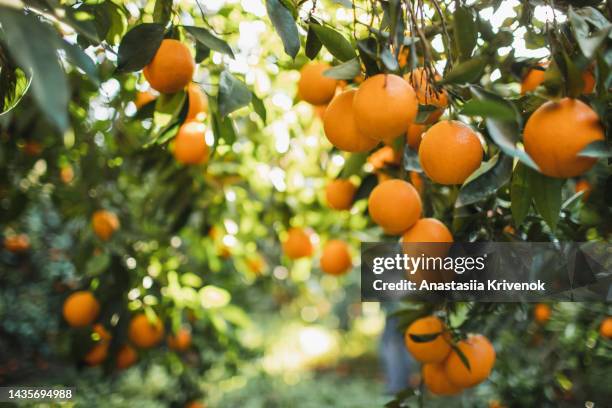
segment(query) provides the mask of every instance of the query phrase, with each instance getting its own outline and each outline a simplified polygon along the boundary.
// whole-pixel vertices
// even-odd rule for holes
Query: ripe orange
[[[549,305],[541,303],[537,303],[533,311],[534,317],[537,323],[541,324],[545,324],[550,318],[552,311]]]
[[[409,174],[410,181],[415,188],[418,192],[419,194],[423,194],[424,188],[424,182],[420,174],[412,170]]]
[[[309,234],[300,228],[290,228],[287,234],[287,239],[283,243],[283,250],[286,256],[291,259],[298,259],[304,257],[308,257],[312,255],[313,249]]]
[[[422,368],[423,381],[429,391],[436,395],[447,396],[455,395],[461,392],[462,388],[457,386],[450,382],[446,374],[444,362],[440,363],[436,363],[424,364]]]
[[[593,92],[595,87],[596,83],[595,77],[590,69],[588,69],[582,73],[583,88],[582,93],[585,94],[589,94]]]
[[[267,266],[265,259],[258,253],[246,259],[247,266],[251,272],[257,276],[261,276],[264,270]]]
[[[612,338],[612,317],[606,317],[601,323],[599,331],[601,336],[605,338],[610,339]]]
[[[402,47],[399,53],[398,58],[398,63],[400,68],[402,68],[406,66],[408,62],[408,60],[410,53],[410,48],[408,47]]]
[[[406,134],[406,141],[411,148],[418,151],[426,125],[422,124],[411,123]]]
[[[135,104],[137,109],[139,109],[156,99],[156,97],[152,92],[148,91],[143,91],[145,92],[137,92],[136,97],[134,101]]]
[[[368,157],[367,162],[372,166],[374,170],[378,170],[388,165],[399,165],[401,161],[401,158],[399,153],[395,151],[392,147],[388,146],[384,146],[374,152]]]
[[[419,151],[419,158],[421,166],[428,177],[436,183],[450,185],[463,183],[481,164],[483,155],[483,148],[477,134],[468,126],[458,121],[445,120],[437,123],[427,130],[423,136]]]
[[[164,327],[162,323],[157,317],[155,321],[150,322],[144,313],[140,313],[133,317],[129,324],[128,337],[133,344],[140,348],[150,348],[158,344],[163,339],[164,333]]]
[[[376,186],[371,193],[368,200],[368,210],[371,217],[375,223],[382,227],[387,234],[394,235],[399,235],[408,229],[417,222],[421,215],[422,206],[420,196],[414,187],[409,183],[403,180],[393,179],[381,183]]]
[[[349,271],[352,266],[352,262],[348,247],[348,246],[343,240],[329,240],[325,246],[320,261],[321,268],[323,272],[332,275],[341,275]]]
[[[440,221],[434,218],[422,218],[416,222],[413,226],[404,233],[402,237],[402,242],[428,243],[429,242],[434,243],[443,242],[441,243],[453,242],[453,236],[447,227]]]
[[[71,165],[64,165],[60,170],[60,178],[64,184],[68,184],[72,182],[74,178],[74,171]]]
[[[94,296],[92,292],[88,291],[77,291],[67,297],[63,305],[63,314],[64,318],[71,327],[84,327],[90,325],[97,317],[100,311],[100,304]]]
[[[190,330],[186,328],[182,328],[174,335],[168,335],[167,341],[169,348],[178,351],[184,351],[188,349],[191,345],[192,338]]]
[[[469,363],[470,369],[465,366],[458,354],[454,351],[451,352],[445,363],[445,369],[448,379],[455,385],[464,388],[475,386],[485,380],[489,375],[495,363],[496,355],[494,348],[488,339],[482,335],[473,335],[464,340],[458,342],[457,346],[464,355]]]
[[[198,85],[194,83],[190,83],[187,88],[187,96],[189,105],[188,112],[186,117],[185,122],[202,119],[203,114],[208,112],[208,102],[207,98]]]
[[[193,121],[185,123],[180,127],[174,140],[174,149],[173,153],[176,160],[181,163],[188,165],[195,165],[204,163],[208,160],[209,149],[205,140],[205,132],[206,128],[203,123]]]
[[[300,78],[298,82],[298,93],[301,99],[313,105],[323,105],[328,103],[333,98],[336,91],[337,83],[335,79],[324,76],[323,72],[330,68],[329,64],[322,62],[309,62],[300,69]]]
[[[125,369],[135,364],[138,359],[138,355],[135,349],[128,345],[123,345],[119,350],[116,357],[116,367],[119,369]]]
[[[405,76],[406,78],[415,91],[419,104],[424,105],[432,105],[440,108],[434,112],[430,113],[427,119],[427,123],[435,123],[442,114],[444,110],[448,105],[448,97],[447,92],[443,89],[436,89],[429,79],[427,71],[423,67],[416,68]],[[436,81],[441,80],[441,76],[436,73],[434,77]]]
[[[110,341],[112,337],[108,331],[100,324],[96,324],[93,328],[94,333],[95,333],[100,337],[84,357],[83,361],[84,360],[87,364],[92,366],[101,364],[108,356],[108,350],[110,345]]]
[[[428,316],[416,320],[410,324],[405,333],[405,344],[408,350],[417,361],[424,363],[438,363],[444,361],[451,351],[450,340],[450,335],[446,328],[445,324],[438,318],[434,316]],[[424,342],[419,342],[412,339],[410,335],[421,336],[427,335],[439,333],[439,335],[432,340]]]
[[[152,60],[144,69],[143,73],[152,88],[162,93],[175,93],[186,87],[191,81],[195,68],[195,62],[187,46],[177,40],[171,39],[164,39]]]
[[[409,125],[416,118],[418,107],[417,97],[412,87],[401,77],[391,74],[378,74],[367,79],[361,84],[355,95],[353,103],[353,110],[357,128],[362,134],[378,141],[387,140],[397,137],[406,133]]]
[[[524,129],[524,143],[526,151],[539,167],[542,173],[550,177],[565,178],[579,176],[591,168],[596,163],[596,158],[581,157],[577,154],[589,144],[595,141],[604,140],[604,133],[596,113],[585,103],[576,99],[564,98],[557,102],[551,101],[542,104],[529,118]]]
[[[340,179],[336,179],[328,183],[325,190],[327,204],[331,208],[337,210],[347,210],[351,208],[353,202],[353,198],[356,191],[356,188],[353,183],[348,180]]]
[[[530,69],[524,77],[521,83],[521,94],[526,94],[524,93],[530,92],[536,89],[540,84],[544,82],[545,78],[545,73],[544,69],[550,64],[547,62],[537,64],[540,68],[534,68]]]
[[[348,90],[334,97],[325,111],[323,118],[323,122],[325,134],[328,139],[333,145],[342,150],[350,152],[364,152],[370,150],[379,143],[376,140],[369,138],[357,129],[354,115],[353,102],[357,91],[353,90]]]
[[[4,239],[4,245],[5,249],[11,252],[16,253],[26,252],[30,247],[30,243],[29,238],[27,234],[21,234],[9,236]]]
[[[185,408],[206,408],[206,404],[196,401],[192,401],[185,406]]]
[[[118,230],[120,226],[119,218],[112,212],[105,210],[99,210],[95,211],[92,217],[92,227],[95,233],[101,240],[106,241],[110,239],[114,232]]]
[[[592,185],[585,179],[581,179],[576,182],[575,189],[576,193],[580,192],[584,192],[582,196],[582,201],[586,201],[590,195],[592,191]]]

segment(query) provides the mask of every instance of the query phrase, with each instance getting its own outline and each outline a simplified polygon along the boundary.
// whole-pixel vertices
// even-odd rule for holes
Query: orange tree
[[[452,241],[610,241],[610,172],[604,160],[609,157],[610,11],[602,2],[292,1],[194,3],[95,1],[45,1],[7,2],[0,5],[1,200],[2,220],[2,379],[17,383],[48,367],[100,365],[107,375],[135,364],[160,363],[180,373],[181,395],[163,393],[159,398],[169,404],[185,404],[202,396],[201,376],[222,366],[230,374],[254,354],[243,334],[254,328],[250,316],[283,308],[317,283],[330,298],[334,291],[319,271],[336,276],[349,272],[359,240]],[[605,400],[606,390],[598,376],[610,361],[606,304],[556,305],[532,318],[529,305],[411,304],[396,313],[408,348],[423,365],[422,387],[400,393],[390,406],[418,401],[442,405],[449,403],[425,392],[465,399],[466,404],[547,405]],[[335,279],[353,289],[359,278],[352,274]]]

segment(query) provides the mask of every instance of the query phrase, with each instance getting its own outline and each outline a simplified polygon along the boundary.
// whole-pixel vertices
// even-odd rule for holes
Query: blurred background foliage
[[[167,1],[72,1],[34,0],[22,2],[0,3],[0,95],[4,113],[0,117],[0,234],[4,237],[26,234],[27,251],[0,250],[0,384],[57,384],[77,386],[76,406],[142,407],[185,406],[194,400],[221,407],[380,406],[388,402],[377,353],[386,315],[379,304],[360,302],[358,268],[340,278],[320,273],[320,244],[336,237],[347,241],[356,260],[360,241],[392,240],[367,219],[365,199],[382,173],[405,177],[410,164],[366,162],[366,155],[341,153],[324,138],[319,111],[296,97],[297,70],[308,60],[302,52],[290,58],[261,0]],[[389,405],[464,406],[583,406],[585,401],[610,401],[611,342],[597,335],[602,318],[612,312],[608,304],[557,304],[546,324],[535,323],[530,305],[444,305],[456,325],[485,334],[493,340],[499,359],[490,381],[451,400],[422,394],[416,368],[408,391]],[[511,98],[525,117],[553,92],[559,93],[575,72],[567,70],[551,80],[547,91],[520,97],[520,80],[531,64],[551,57],[547,28],[554,22],[566,23],[569,7],[595,6],[599,9],[579,9],[591,25],[607,31],[596,55],[598,92],[587,97],[606,124],[610,111],[609,5],[602,2],[555,2],[556,12],[546,1],[465,1],[477,18],[475,50],[487,63],[477,67],[477,83],[504,98]],[[589,200],[576,193],[577,179],[559,185],[558,224],[550,226],[552,217],[530,206],[521,223],[513,220],[509,173],[485,181],[498,184],[491,195],[477,189],[438,186],[424,179],[426,213],[451,225],[455,240],[587,241],[609,239],[612,180],[604,159],[588,174]],[[184,92],[136,107],[137,96],[150,88],[141,74],[122,66],[120,44],[130,30],[142,23],[162,24],[167,35],[187,43],[199,63],[193,80],[209,95],[206,140],[213,153],[205,166],[183,166],[175,161],[167,147],[185,113]],[[184,352],[161,347],[139,352],[138,363],[125,371],[115,369],[117,352],[127,341],[129,317],[140,310],[161,317],[169,334],[185,327],[192,333],[192,345]],[[92,289],[101,305],[99,321],[112,330],[109,357],[97,367],[87,367],[82,360],[95,342],[90,329],[71,329],[62,318],[62,304],[71,291]],[[340,175],[361,186],[351,211],[336,212],[324,205],[325,184]],[[292,225],[310,229],[316,250],[313,259],[290,260],[283,256],[280,243]],[[350,1],[318,1],[316,15],[350,39],[354,12]],[[249,96],[225,120],[219,112],[221,76],[229,74],[248,90]],[[109,241],[101,241],[91,229],[91,216],[100,208],[114,212],[122,225]],[[447,73],[439,16],[428,8],[436,68]],[[305,21],[313,2],[271,1]],[[400,328],[432,308],[425,305],[401,305]],[[488,136],[482,111],[461,117]],[[220,40],[201,41],[186,27],[199,27]],[[368,2],[357,2],[357,13],[366,22]],[[325,47],[319,57],[335,64],[340,61]],[[442,2],[449,21],[453,20],[454,2]],[[466,89],[450,82],[449,88],[465,97]],[[487,160],[500,151],[492,143]],[[303,46],[307,30],[299,27]]]

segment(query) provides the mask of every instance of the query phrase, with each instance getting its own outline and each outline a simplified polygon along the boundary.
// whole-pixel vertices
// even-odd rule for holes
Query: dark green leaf
[[[488,161],[482,164],[478,170],[468,178],[460,190],[458,198],[454,207],[459,207],[475,203],[484,199],[493,194],[510,180],[513,162],[511,157],[502,154],[498,154]]]
[[[482,58],[475,58],[456,64],[453,67],[440,82],[442,84],[461,84],[478,82],[482,76],[482,74],[486,65],[486,61]]]
[[[589,34],[588,24],[585,19],[574,11],[571,7],[568,14],[577,41],[580,48],[585,57],[590,60],[600,48],[602,44],[608,37],[612,31],[612,24],[609,23],[608,25],[601,28],[590,37]]]
[[[403,166],[406,171],[411,171],[422,172],[418,155],[418,153],[414,150],[407,144],[404,147],[403,162]]]
[[[451,347],[455,353],[456,352],[460,359],[464,365],[468,370],[469,371],[471,371],[471,367],[469,361],[465,355],[461,350],[461,349],[457,347],[453,342],[451,345]]]
[[[264,123],[265,125],[267,118],[267,114],[265,106],[263,102],[260,98],[257,97],[255,93],[252,93],[252,98],[251,102],[254,110]]]
[[[216,144],[220,140],[224,140],[227,144],[231,145],[235,142],[237,137],[235,128],[231,117],[227,117],[223,118],[219,116],[217,112],[214,112],[212,125],[213,131],[215,138]]]
[[[305,53],[308,58],[312,60],[317,56],[321,49],[323,45],[314,31],[311,27],[309,27],[307,35],[306,43],[305,48]]]
[[[356,54],[354,48],[348,40],[338,32],[331,28],[316,24],[311,23],[310,28],[314,30],[318,38],[330,53],[341,61],[347,61],[356,57]]]
[[[66,53],[67,58],[76,66],[82,70],[86,75],[86,77],[90,80],[95,84],[99,84],[99,77],[97,67],[88,55],[83,52],[79,46],[69,43],[64,40],[60,40],[60,46]]]
[[[48,25],[41,22],[31,14],[25,15],[20,11],[3,7],[0,13],[0,19],[7,45],[16,62],[25,73],[32,75],[31,89],[33,97],[40,109],[53,124],[61,131],[65,131],[68,127],[67,107],[69,98],[68,85],[54,48],[50,46],[44,39],[59,42],[59,38],[56,32]]]
[[[275,29],[281,38],[284,47],[285,53],[295,59],[300,48],[300,42],[297,27],[292,13],[287,9],[285,5],[278,0],[266,0],[266,7],[268,15]]]
[[[437,333],[421,334],[418,335],[414,334],[409,334],[410,338],[415,342],[418,343],[422,343],[429,342],[435,340],[438,336],[442,334],[442,332],[435,332]]]
[[[562,200],[562,187],[564,180],[549,177],[535,171],[530,170],[529,177],[529,184],[530,194],[534,199],[535,207],[544,220],[553,231],[558,221]]]
[[[367,159],[368,155],[367,153],[352,153],[348,158],[345,163],[343,168],[339,176],[341,178],[347,178],[354,174],[358,174],[361,170]]]
[[[252,94],[248,87],[240,80],[227,71],[223,71],[220,76],[218,100],[219,114],[223,117],[234,111],[251,103],[252,98]]]
[[[152,60],[160,46],[164,35],[164,28],[161,24],[153,23],[146,23],[133,27],[123,38],[119,46],[117,72],[134,72],[142,69]]]
[[[375,188],[378,183],[378,179],[376,174],[369,174],[362,179],[361,183],[357,189],[353,198],[353,202],[369,197],[371,191]]]
[[[233,58],[235,58],[233,51],[227,42],[222,39],[215,36],[209,31],[205,29],[200,27],[188,26],[183,26],[189,33],[193,35],[197,42],[207,47],[212,50],[229,55]]]
[[[478,32],[473,12],[468,8],[464,7],[460,7],[455,10],[453,17],[453,33],[455,44],[461,60],[466,60],[470,58],[474,47],[476,44]]]
[[[415,119],[415,123],[420,124],[428,123],[429,117],[435,112],[440,108],[434,105],[423,105],[419,104],[418,109],[417,116]]]
[[[591,143],[584,148],[578,155],[583,157],[604,158],[608,158],[612,157],[612,146],[603,140],[599,140]]]
[[[195,46],[196,50],[196,54],[195,59],[196,63],[200,63],[202,62],[210,56],[211,51],[208,47],[197,41],[196,42]]]
[[[382,51],[380,56],[383,63],[389,72],[396,72],[399,68],[398,60],[395,57],[387,47],[385,47]]]
[[[153,13],[153,18],[154,22],[159,23],[165,25],[169,22],[172,12],[173,0],[156,0]]]
[[[324,71],[324,76],[330,77],[335,79],[344,80],[351,80],[361,73],[361,69],[358,58],[354,58],[341,64]]]
[[[516,120],[516,110],[507,104],[505,103],[500,103],[494,100],[485,100],[472,99],[465,103],[460,113],[460,114],[468,116],[480,116],[484,118],[489,118],[505,120]]]
[[[512,175],[511,194],[511,209],[512,215],[515,225],[520,226],[527,215],[530,208],[532,199],[529,187],[529,173],[531,170],[520,161],[516,166]]]

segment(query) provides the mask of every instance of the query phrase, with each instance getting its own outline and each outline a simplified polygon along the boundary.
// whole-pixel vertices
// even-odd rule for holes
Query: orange
[[[343,240],[329,240],[325,246],[320,261],[320,265],[323,272],[332,275],[341,275],[349,271],[352,266],[352,262],[348,247],[348,246]]]
[[[370,138],[357,129],[354,113],[353,104],[357,91],[353,90],[349,90],[335,96],[325,111],[323,118],[323,122],[325,134],[328,139],[333,145],[342,150],[350,152],[364,152],[370,150],[379,143],[375,140]]]
[[[464,388],[475,386],[485,380],[489,375],[495,363],[496,355],[494,348],[488,339],[482,335],[473,335],[457,343],[457,347],[464,355],[469,363],[470,369],[467,368],[459,356],[455,351],[451,352],[445,363],[445,371],[450,382],[457,386]]]
[[[391,74],[378,74],[367,79],[361,84],[355,95],[353,103],[353,110],[357,128],[364,135],[378,141],[391,139],[405,134],[408,129],[409,124],[413,122],[417,115],[418,103],[416,95],[412,87],[401,77]]]
[[[406,66],[408,62],[408,60],[410,53],[410,48],[408,47],[402,47],[400,50],[398,57],[398,63],[400,68],[402,68]]]
[[[596,113],[586,104],[580,100],[569,98],[564,98],[556,102],[551,100],[540,106],[529,118],[524,129],[524,143],[526,151],[539,167],[542,173],[551,177],[561,178],[576,177],[589,170],[596,163],[596,158],[581,157],[577,154],[589,144],[595,141],[604,140],[604,133]]]
[[[325,112],[328,106],[328,104],[324,105],[319,105],[313,106],[314,112],[317,117],[322,121],[323,121]]]
[[[412,227],[405,232],[402,237],[402,242],[413,242],[417,243],[421,242],[426,243],[430,242],[435,243],[439,242],[444,243],[453,242],[453,236],[446,226],[438,220],[434,218],[422,218],[415,223]]]
[[[288,232],[287,237],[283,244],[283,250],[286,256],[291,259],[298,259],[304,257],[308,257],[312,255],[313,249],[309,236],[302,228],[290,228]]]
[[[144,69],[143,73],[152,88],[160,92],[169,94],[178,92],[187,86],[191,81],[195,68],[195,62],[187,46],[177,40],[171,39],[164,39],[152,60]]]
[[[608,339],[612,338],[612,317],[606,317],[601,323],[599,331],[601,336]]]
[[[581,179],[576,182],[575,189],[576,193],[580,192],[584,192],[582,196],[582,201],[586,201],[590,195],[592,191],[592,185],[585,179]]]
[[[356,188],[354,184],[348,180],[341,179],[337,179],[328,183],[325,190],[327,204],[331,208],[337,210],[347,210],[351,208],[356,190]]]
[[[63,314],[64,318],[71,327],[84,327],[92,324],[97,317],[100,311],[100,304],[94,296],[92,292],[88,291],[77,291],[67,297],[63,305]]]
[[[101,364],[108,356],[108,351],[110,344],[111,336],[109,332],[100,324],[96,324],[93,328],[94,333],[95,333],[100,337],[84,357],[83,361],[84,360],[87,364],[92,366]]]
[[[247,266],[252,273],[258,276],[262,275],[263,271],[267,266],[265,259],[259,254],[255,254],[255,255],[246,259]]]
[[[116,357],[116,367],[119,369],[125,369],[135,364],[138,359],[138,355],[135,349],[128,345],[123,345],[119,350]]]
[[[184,351],[188,349],[191,345],[192,338],[190,330],[186,328],[182,328],[174,335],[168,335],[167,341],[169,348],[178,351]]]
[[[64,184],[68,184],[72,182],[74,178],[74,171],[71,165],[65,165],[67,166],[63,166],[60,170],[60,178]]]
[[[461,392],[462,388],[455,385],[449,381],[445,371],[445,366],[443,362],[439,363],[424,364],[422,368],[422,373],[423,381],[429,391],[436,395],[445,396],[455,395]]]
[[[193,83],[190,83],[187,88],[187,94],[189,106],[188,111],[185,122],[198,119],[198,120],[202,119],[203,114],[208,112],[208,102],[207,98],[198,85]]]
[[[195,165],[204,163],[208,160],[209,149],[205,140],[205,132],[206,128],[203,123],[192,121],[181,125],[174,140],[174,149],[173,153],[176,160],[182,164],[191,165]]]
[[[31,156],[39,156],[42,152],[43,148],[42,144],[36,141],[27,141],[24,146],[23,149],[26,155]]]
[[[151,323],[144,313],[140,313],[132,318],[129,324],[128,335],[131,342],[136,346],[140,348],[150,348],[158,344],[163,339],[164,333],[164,326],[157,316],[154,321]]]
[[[423,180],[421,176],[418,172],[412,171],[410,171],[409,175],[410,181],[415,188],[418,192],[419,194],[423,194],[424,188],[424,184]]]
[[[384,146],[374,152],[368,157],[367,161],[375,170],[379,170],[387,165],[399,165],[401,161],[401,157],[392,147],[388,146]]]
[[[549,320],[552,313],[550,306],[546,304],[541,303],[537,303],[539,304],[536,304],[533,311],[534,317],[537,323],[544,324]]]
[[[483,154],[483,148],[477,134],[468,126],[458,121],[445,120],[437,123],[427,130],[423,136],[419,150],[419,161],[426,175],[436,183],[448,185],[461,184],[481,165]]]
[[[105,210],[99,210],[95,211],[92,217],[92,227],[95,233],[101,240],[105,241],[109,240],[116,230],[119,230],[120,224],[118,217],[112,212]]]
[[[185,408],[206,408],[206,404],[196,401],[192,401],[185,406]]]
[[[9,236],[4,239],[4,247],[9,251],[15,253],[19,253],[27,251],[30,247],[30,243],[28,235],[24,234]]]
[[[337,84],[337,80],[324,76],[323,72],[330,68],[330,65],[324,62],[309,62],[303,66],[300,72],[300,78],[298,82],[298,94],[302,100],[313,105],[323,105],[328,103],[333,98],[336,91]]]
[[[437,89],[430,81],[427,70],[421,67],[415,69],[406,75],[406,79],[413,88],[416,94],[419,104],[424,105],[432,105],[438,107],[439,109],[430,113],[427,119],[426,123],[433,123],[442,115],[443,111],[448,105],[448,97],[447,92],[443,89]],[[436,81],[441,80],[441,76],[435,72],[434,77]]]
[[[139,109],[156,99],[155,95],[149,91],[145,91],[143,92],[137,92],[136,97],[134,101],[136,108]]]
[[[523,78],[521,84],[521,94],[526,94],[524,93],[530,92],[536,89],[539,85],[543,83],[545,79],[545,68],[550,64],[547,62],[543,62],[536,65],[540,68],[531,68]]]
[[[422,124],[411,123],[406,134],[406,141],[411,148],[418,151],[424,131],[426,126]]]
[[[583,88],[582,93],[585,94],[589,94],[593,92],[595,87],[596,83],[594,76],[591,70],[589,69],[588,69],[582,73]]]
[[[375,223],[382,227],[385,233],[392,235],[399,235],[408,229],[417,222],[421,215],[422,206],[420,196],[414,187],[409,183],[403,180],[397,179],[392,179],[378,184],[372,191],[368,200],[368,210],[371,217]]]
[[[446,328],[445,324],[438,318],[434,316],[428,316],[413,321],[405,332],[405,344],[408,350],[417,361],[424,363],[438,363],[444,361],[451,351],[450,340],[450,335]],[[439,334],[439,335],[430,341],[422,342],[418,342],[412,339],[410,335],[421,336],[433,334]]]

